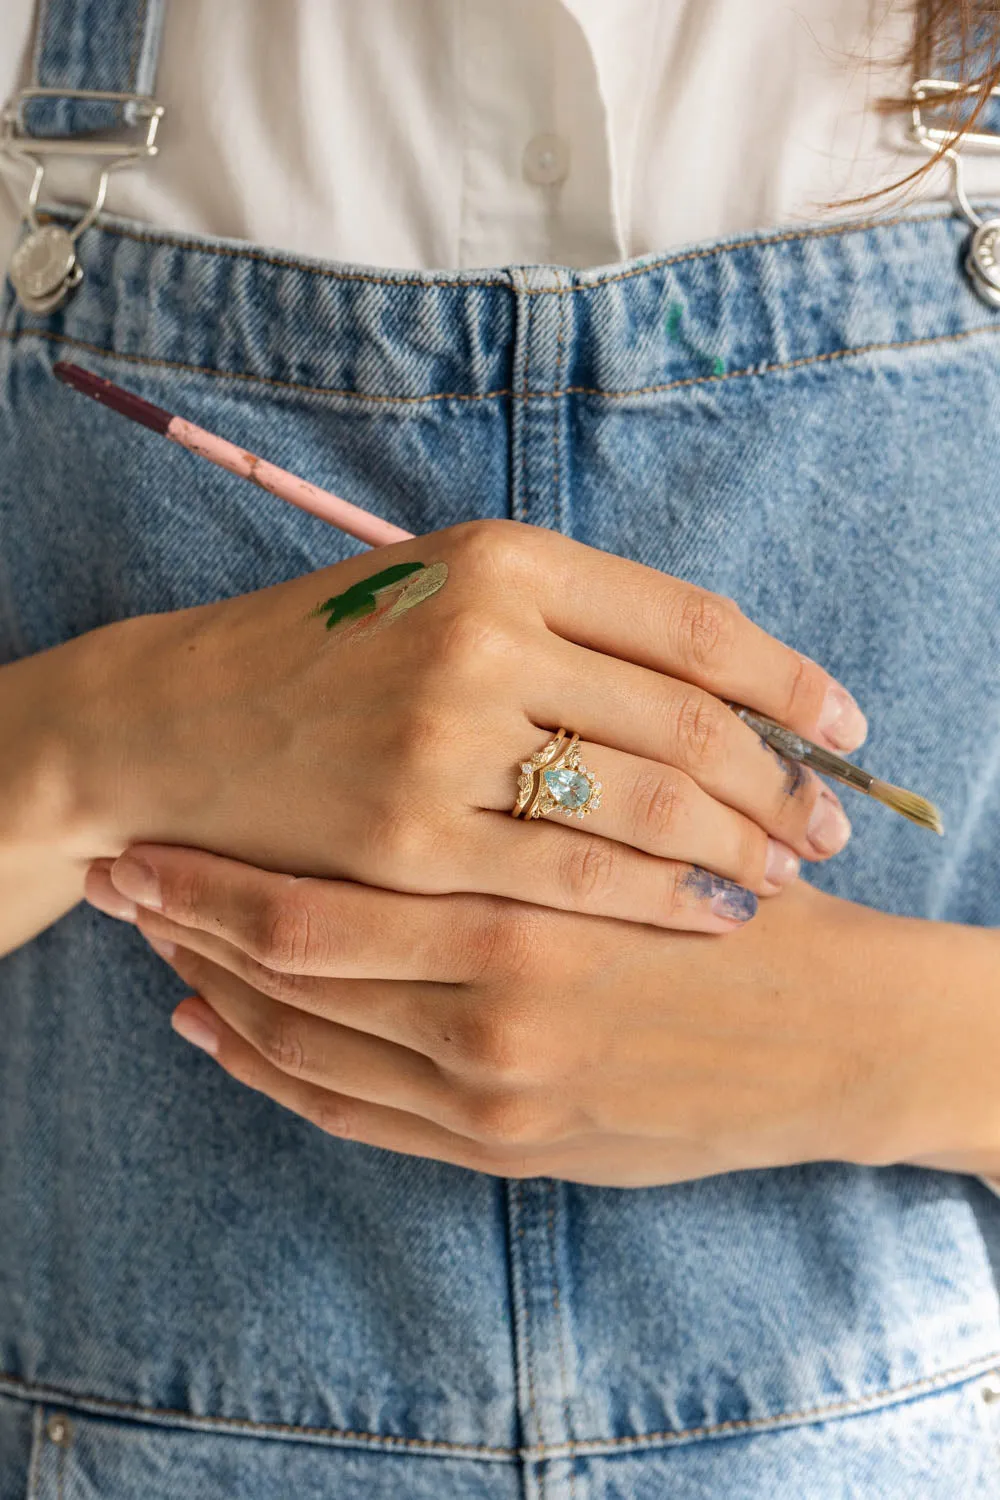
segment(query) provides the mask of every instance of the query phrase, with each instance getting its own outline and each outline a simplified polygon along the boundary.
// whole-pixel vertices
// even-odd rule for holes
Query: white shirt
[[[167,109],[159,157],[113,178],[107,209],[172,231],[232,237],[298,254],[355,263],[430,269],[544,262],[583,268],[741,231],[868,215],[872,208],[823,209],[824,201],[868,192],[901,177],[926,158],[904,142],[903,120],[876,116],[868,106],[879,93],[906,95],[910,79],[895,66],[913,24],[909,0],[886,0],[874,39],[868,0],[362,0],[169,0],[156,96]],[[1,0],[0,98],[24,81],[34,0]],[[0,263],[5,263],[17,232],[23,170],[5,175],[8,193],[0,192]],[[968,160],[967,185],[972,195],[1000,195],[1000,157]],[[87,173],[61,163],[50,179],[67,201],[84,201]],[[949,176],[942,166],[924,179],[915,197],[946,196]]]
[[[886,185],[926,159],[918,148],[899,149],[904,122],[877,116],[866,106],[880,93],[907,93],[909,79],[894,66],[913,22],[906,0],[700,0],[169,0],[157,95],[166,108],[160,157],[113,178],[107,208],[168,230],[234,237],[305,255],[359,263],[425,268],[476,267],[535,261],[590,266],[749,229],[868,214],[867,208],[823,210],[822,203]],[[1,0],[0,97],[11,93],[26,53],[34,0]],[[16,227],[15,204],[26,175],[20,169],[16,197],[0,192],[0,252],[5,258]],[[1000,159],[971,161],[971,190],[1000,191]],[[52,186],[82,197],[81,176],[61,165]],[[947,173],[939,167],[920,195],[946,196]]]

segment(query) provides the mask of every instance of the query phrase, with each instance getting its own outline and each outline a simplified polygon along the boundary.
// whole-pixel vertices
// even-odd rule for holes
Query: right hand
[[[323,571],[224,602],[121,622],[80,639],[87,708],[73,704],[84,807],[99,836],[89,853],[114,857],[133,841],[188,844],[284,873],[343,878],[414,893],[479,892],[552,907],[698,931],[729,931],[757,909],[751,893],[771,895],[798,872],[788,850],[810,861],[829,856],[847,840],[817,843],[815,812],[840,803],[812,771],[795,775],[720,699],[735,700],[833,748],[850,749],[864,738],[864,722],[835,741],[821,726],[845,694],[823,669],[754,625],[730,599],[542,530],[509,522],[472,522],[349,559]],[[582,823],[555,816],[527,823],[510,818],[519,767],[562,724],[580,733],[583,762],[604,784],[604,804]],[[327,634],[312,608],[394,563],[447,562],[449,579],[438,593],[372,634]],[[776,843],[786,851],[784,880],[766,876]]]

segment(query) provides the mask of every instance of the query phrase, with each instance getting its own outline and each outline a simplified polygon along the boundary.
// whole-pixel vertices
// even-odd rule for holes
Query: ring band
[[[601,804],[602,785],[580,760],[579,735],[560,728],[546,744],[527,761],[520,763],[517,795],[511,816],[524,819],[544,817],[557,811],[582,819]]]

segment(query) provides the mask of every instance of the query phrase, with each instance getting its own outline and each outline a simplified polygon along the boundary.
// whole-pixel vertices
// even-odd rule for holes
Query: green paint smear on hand
[[[359,618],[374,612],[376,608],[375,593],[423,569],[425,564],[415,561],[393,565],[352,586],[341,594],[332,597],[311,611],[309,619],[328,614],[325,627],[329,630],[345,619]]]

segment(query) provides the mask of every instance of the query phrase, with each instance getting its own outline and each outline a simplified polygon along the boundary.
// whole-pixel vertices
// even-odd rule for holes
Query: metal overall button
[[[83,276],[77,260],[74,240],[66,230],[57,224],[47,224],[32,231],[16,248],[8,269],[10,279],[20,302],[28,311],[44,313],[56,308]]]
[[[45,315],[59,307],[84,275],[77,259],[76,244],[87,228],[95,221],[104,205],[110,173],[157,153],[156,137],[164,109],[147,96],[127,93],[34,87],[23,89],[3,112],[0,152],[10,158],[29,162],[35,172],[22,213],[29,232],[14,252],[8,272],[20,304],[28,312]],[[23,121],[24,106],[34,100],[57,98],[120,104],[128,125],[145,121],[145,138],[141,141],[33,137],[26,132]],[[70,230],[57,223],[41,223],[37,216],[37,205],[45,173],[45,158],[52,155],[89,156],[101,162],[101,170],[88,209]]]
[[[980,296],[992,306],[1000,308],[1000,218],[994,218],[980,223],[973,236],[965,264],[966,270]]]

